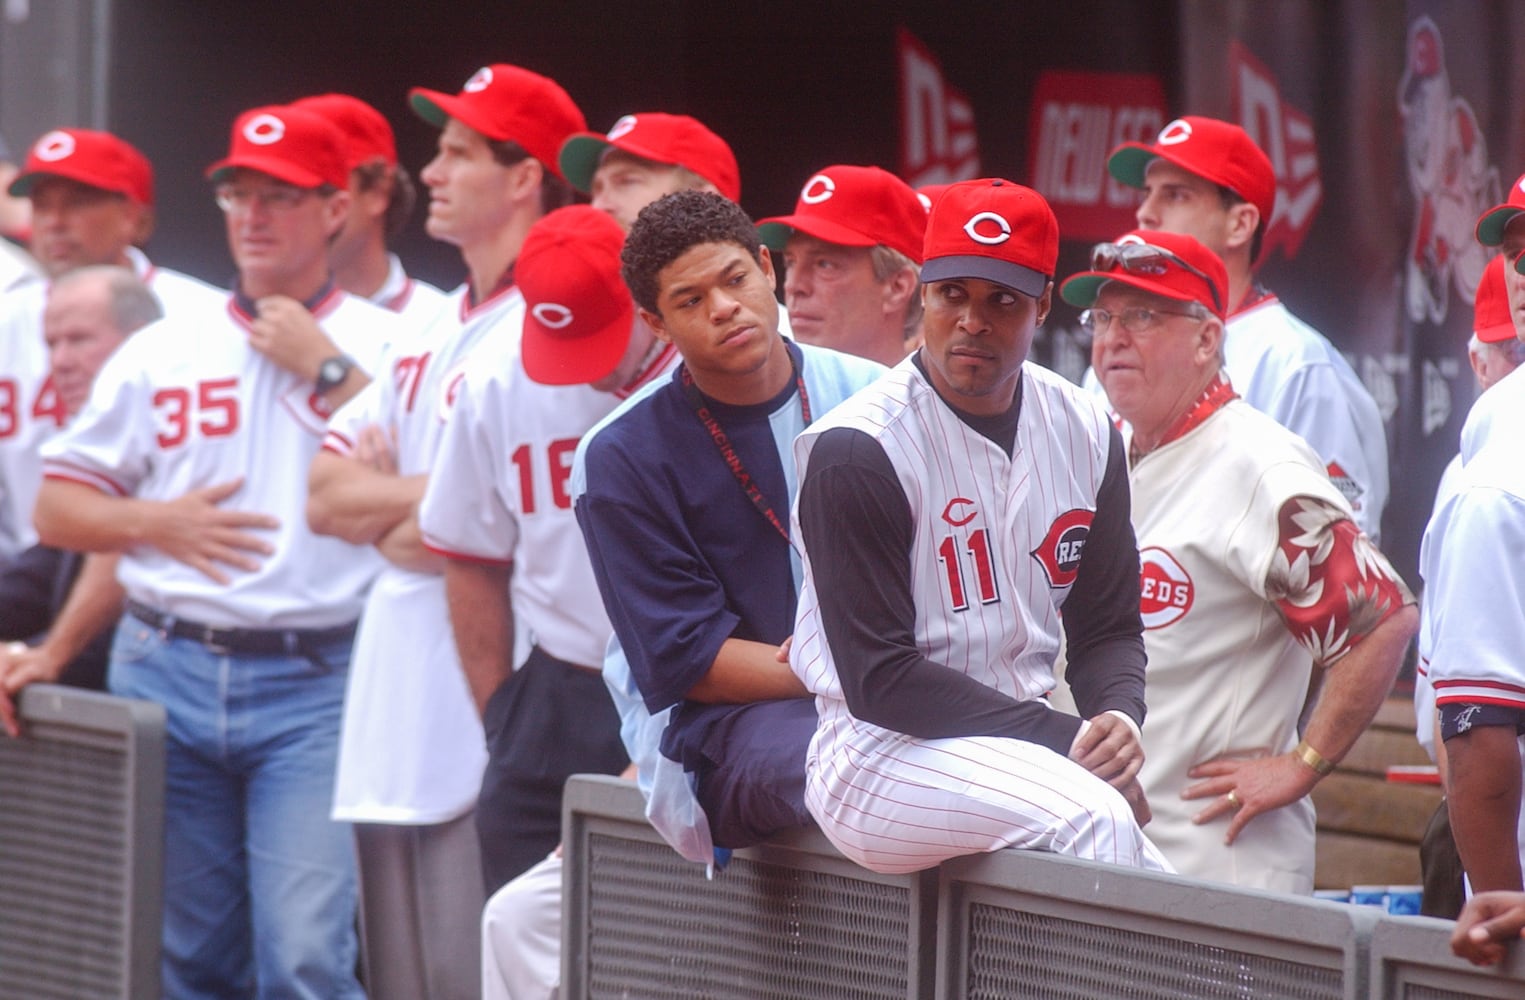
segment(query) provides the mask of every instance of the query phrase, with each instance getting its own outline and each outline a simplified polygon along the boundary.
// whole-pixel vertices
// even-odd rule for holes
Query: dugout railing
[[[577,776],[567,784],[564,806],[563,1000],[727,998],[935,998],[939,1000],[1058,1000],[1216,998],[1227,1000],[1451,1000],[1459,997],[1525,997],[1525,956],[1515,955],[1502,968],[1478,970],[1449,954],[1450,922],[1386,915],[1376,909],[1241,889],[1030,852],[1006,851],[957,859],[932,871],[903,876],[880,876],[846,861],[814,829],[766,846],[736,852],[729,866],[709,881],[701,867],[680,859],[647,824],[635,784],[607,777]]]
[[[165,717],[161,706],[53,685],[34,685],[24,690],[18,707],[25,734],[16,740],[0,734],[0,1000],[148,1000],[160,996]]]

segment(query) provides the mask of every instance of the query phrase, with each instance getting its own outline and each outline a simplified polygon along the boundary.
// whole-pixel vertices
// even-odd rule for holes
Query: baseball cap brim
[[[453,95],[422,88],[416,88],[409,93],[409,105],[424,120],[437,128],[443,129],[452,117],[496,142],[512,138],[504,135],[471,104]]]
[[[1125,143],[1115,150],[1110,156],[1107,162],[1107,168],[1112,177],[1129,187],[1144,188],[1148,164],[1160,155],[1156,150],[1137,143]]]
[[[213,164],[207,168],[205,176],[214,184],[227,180],[236,169],[247,169],[266,174],[276,179],[300,188],[311,189],[320,187],[326,182],[321,175],[284,159],[244,155],[224,159]]]
[[[1518,336],[1514,325],[1510,322],[1477,329],[1473,331],[1480,342],[1487,343],[1501,343],[1515,340]]]
[[[1479,243],[1488,246],[1498,246],[1503,244],[1505,230],[1511,221],[1524,210],[1516,206],[1504,204],[1495,207],[1482,214],[1476,225],[1475,234]]]
[[[604,151],[613,145],[604,136],[593,133],[572,135],[566,140],[558,154],[558,163],[561,173],[575,189],[585,194],[591,193],[592,181]]]
[[[757,227],[761,240],[772,252],[782,252],[789,239],[797,231],[828,243],[854,247],[871,247],[877,245],[878,241],[839,223],[807,215],[779,216],[758,221]]]
[[[66,169],[53,169],[49,170],[36,170],[17,175],[6,190],[12,197],[29,197],[34,186],[38,181],[51,177],[61,178],[114,194],[119,194],[134,201],[138,200],[131,192],[123,188],[100,183],[101,179],[99,175],[86,175],[72,173]]]
[[[978,255],[952,255],[928,260],[921,268],[922,283],[961,278],[974,278],[990,281],[1015,290],[1033,298],[1039,297],[1051,279],[1048,275],[1012,262]]]
[[[1197,302],[1195,298],[1178,290],[1149,280],[1145,277],[1122,270],[1108,272],[1081,272],[1067,279],[1060,287],[1060,294],[1065,302],[1080,308],[1090,308],[1094,303],[1102,286],[1108,282],[1115,282],[1177,302]],[[1206,308],[1212,309],[1211,303],[1203,303]]]
[[[532,316],[527,314],[523,326],[520,350],[526,372],[534,382],[549,385],[576,385],[596,382],[608,376],[616,369],[628,346],[635,315],[632,307],[596,331],[577,337],[560,336],[547,332]]]

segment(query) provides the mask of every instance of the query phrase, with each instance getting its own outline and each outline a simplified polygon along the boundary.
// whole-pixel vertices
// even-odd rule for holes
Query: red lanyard
[[[787,528],[777,515],[752,476],[748,473],[725,432],[719,424],[695,384],[688,367],[684,365],[680,370],[680,381],[686,398],[716,445],[724,462],[758,511],[788,543],[790,537]],[[798,365],[790,352],[790,358],[804,423],[807,428],[812,420],[807,390]]]
[[[1182,437],[1200,425],[1216,411],[1239,396],[1226,377],[1220,372],[1209,385],[1190,410],[1181,416],[1173,426],[1168,430],[1155,447],[1157,449]]]

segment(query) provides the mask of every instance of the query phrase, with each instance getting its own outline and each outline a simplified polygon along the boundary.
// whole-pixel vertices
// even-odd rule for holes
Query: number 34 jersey
[[[374,551],[311,533],[305,514],[307,470],[322,441],[329,415],[311,380],[288,371],[256,352],[248,343],[252,317],[228,297],[210,309],[182,309],[132,335],[100,371],[85,410],[43,449],[45,477],[79,482],[114,496],[169,502],[193,491],[242,479],[242,485],[218,506],[224,509],[269,514],[280,521],[277,529],[253,531],[274,548],[254,572],[224,567],[231,583],[223,585],[154,548],[138,547],[124,552],[118,574],[129,596],[178,617],[219,626],[295,628],[324,627],[355,620],[360,611],[364,590],[380,566]],[[393,315],[335,289],[314,306],[313,315],[324,332],[367,373],[375,372],[397,321]]]

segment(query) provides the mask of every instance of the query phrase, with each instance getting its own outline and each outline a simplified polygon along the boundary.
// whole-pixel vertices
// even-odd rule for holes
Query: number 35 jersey
[[[270,514],[280,522],[277,529],[253,531],[274,548],[254,572],[224,567],[231,581],[225,586],[154,548],[138,547],[124,552],[118,573],[129,597],[185,619],[226,627],[301,628],[334,626],[357,618],[365,589],[379,568],[379,556],[371,549],[312,534],[305,515],[307,470],[325,434],[329,414],[310,379],[283,369],[248,346],[252,317],[230,297],[208,308],[180,310],[132,335],[100,371],[85,410],[43,449],[45,477],[79,482],[114,496],[169,502],[193,491],[242,479],[242,486],[219,505],[224,509]],[[383,350],[396,332],[394,315],[335,289],[314,306],[313,315],[324,332],[367,373],[377,372]]]

